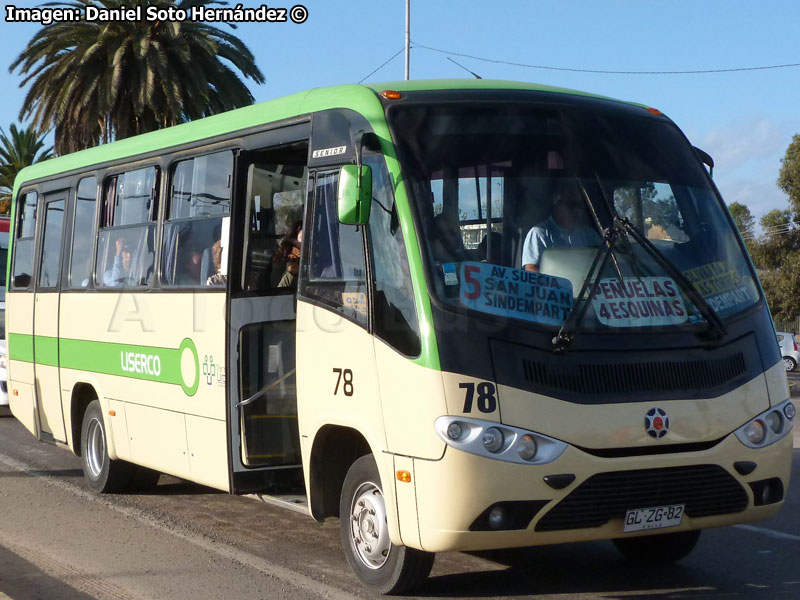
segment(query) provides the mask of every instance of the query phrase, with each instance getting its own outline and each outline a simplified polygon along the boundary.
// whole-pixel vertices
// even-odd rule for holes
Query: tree
[[[784,258],[779,268],[763,271],[760,275],[761,282],[771,311],[774,316],[782,320],[793,321],[800,313],[800,253],[793,253]]]
[[[752,214],[747,206],[737,202],[734,202],[727,206],[742,237],[746,239],[755,237],[754,229],[755,225],[755,218]]]
[[[786,258],[800,250],[800,229],[798,223],[800,216],[789,209],[783,210],[773,209],[761,218],[761,225],[764,232],[760,240],[758,251],[758,267],[766,269],[780,269]]]
[[[781,166],[778,179],[778,185],[784,192],[788,194],[790,203],[795,211],[800,213],[800,134],[795,134],[790,144],[787,148],[784,158],[781,161]]]
[[[9,126],[9,135],[0,127],[0,214],[9,214],[10,208],[11,196],[15,179],[20,170],[32,164],[51,158],[52,147],[45,148],[44,136],[39,134],[32,125],[20,130],[14,123]]]
[[[24,77],[21,87],[30,83],[19,117],[30,117],[39,130],[54,128],[56,151],[61,154],[252,104],[253,96],[237,73],[262,84],[264,78],[247,46],[237,37],[215,26],[186,20],[182,22],[112,21],[64,21],[45,26],[35,34],[21,54],[11,64],[10,71],[17,69]],[[48,7],[120,9],[131,4],[126,0],[72,0],[47,3]],[[142,0],[139,4],[144,12],[148,6],[174,7],[189,11],[192,7],[227,4],[216,0]]]

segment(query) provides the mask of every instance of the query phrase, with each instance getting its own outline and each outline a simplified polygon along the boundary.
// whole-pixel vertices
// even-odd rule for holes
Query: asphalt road
[[[78,459],[65,451],[36,441],[12,418],[1,418],[0,423],[0,598],[72,600],[90,598],[119,600],[153,598],[185,599],[328,598],[339,600],[371,597],[349,572],[339,548],[338,520],[317,524],[309,517],[246,498],[233,497],[165,476],[152,494],[93,496],[84,487]],[[454,553],[438,555],[430,581],[420,593],[422,597],[449,598],[625,599],[800,599],[800,483],[790,487],[785,509],[773,520],[752,525],[705,531],[696,550],[677,566],[654,568],[634,567],[622,561],[610,543],[599,542],[478,554]],[[795,450],[792,475],[800,481],[800,450]]]

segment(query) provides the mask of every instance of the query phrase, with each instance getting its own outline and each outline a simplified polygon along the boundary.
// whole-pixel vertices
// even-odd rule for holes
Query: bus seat
[[[574,295],[578,294],[590,268],[595,255],[598,249],[594,247],[567,247],[546,248],[542,252],[539,269],[539,273],[565,278],[571,281]]]

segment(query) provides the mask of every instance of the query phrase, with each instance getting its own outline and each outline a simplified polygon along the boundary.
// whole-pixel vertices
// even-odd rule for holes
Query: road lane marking
[[[734,527],[758,533],[778,539],[793,541],[800,541],[800,536],[781,532],[765,528],[762,528],[749,525],[735,525]]]
[[[76,485],[49,475],[43,475],[40,469],[32,467],[0,452],[0,463],[11,469],[36,477],[56,487],[74,494],[81,498],[91,502],[97,502],[119,513],[148,525],[154,528],[192,544],[204,550],[255,570],[269,577],[277,578],[289,585],[331,600],[357,600],[359,596],[345,592],[288,568],[268,562],[266,559],[226,545],[221,544],[189,532],[170,529],[142,510],[130,507],[116,505],[110,499],[89,492]]]

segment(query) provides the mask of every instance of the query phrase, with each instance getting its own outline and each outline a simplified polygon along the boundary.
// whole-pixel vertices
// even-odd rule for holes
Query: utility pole
[[[410,0],[406,0],[406,13],[405,36],[405,80],[410,80]]]

